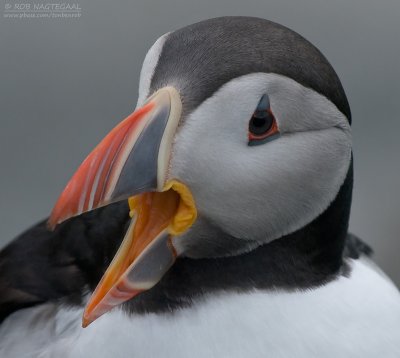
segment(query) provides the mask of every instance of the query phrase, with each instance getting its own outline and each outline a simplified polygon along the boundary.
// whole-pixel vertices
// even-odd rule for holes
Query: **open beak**
[[[167,181],[167,172],[172,143],[181,115],[181,103],[179,95],[173,87],[165,87],[156,92],[148,101],[114,128],[87,157],[70,180],[57,202],[49,218],[48,224],[51,229],[59,223],[69,218],[117,201],[129,200],[131,222],[121,246],[87,304],[83,317],[83,328],[113,307],[154,286],[174,263],[177,255],[172,243],[172,237],[184,233],[196,220],[197,212],[193,197],[188,187],[183,183],[175,179]]]

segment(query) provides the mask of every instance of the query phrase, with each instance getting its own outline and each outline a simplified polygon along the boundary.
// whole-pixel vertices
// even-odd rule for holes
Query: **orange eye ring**
[[[265,111],[272,122],[264,133],[260,134],[252,132],[251,127],[251,121],[259,119],[257,110],[250,121],[249,125],[248,138],[248,146],[252,146],[265,143],[277,138],[280,135],[277,123],[275,117],[270,109]]]

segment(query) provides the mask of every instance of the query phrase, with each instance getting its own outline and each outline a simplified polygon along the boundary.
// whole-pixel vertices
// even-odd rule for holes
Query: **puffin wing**
[[[55,231],[50,231],[46,225],[47,220],[42,221],[23,233],[0,251],[0,322],[13,312],[19,309],[51,301],[62,299],[71,303],[80,303],[85,292],[94,288],[112,259],[123,237],[129,220],[127,203],[120,202],[71,219],[58,226]]]

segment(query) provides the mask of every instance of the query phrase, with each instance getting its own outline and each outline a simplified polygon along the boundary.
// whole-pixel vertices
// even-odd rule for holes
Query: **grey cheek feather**
[[[326,209],[336,196],[347,174],[351,157],[351,140],[350,129],[346,117],[326,98],[292,80],[279,75],[258,73],[243,76],[228,83],[202,104],[186,118],[176,137],[172,159],[170,177],[176,177],[188,184],[194,195],[202,220],[185,237],[196,236],[203,241],[202,246],[210,245],[197,234],[202,231],[214,233],[221,230],[226,237],[241,239],[240,249],[246,251],[258,244],[265,243],[290,233],[308,224]],[[248,121],[261,94],[266,91],[270,96],[272,109],[281,128],[281,137],[269,143],[255,147],[247,147],[246,129]],[[235,252],[239,249],[227,239],[224,244],[232,246],[230,252]],[[182,237],[179,243],[184,247],[186,238]]]
[[[177,253],[186,257],[195,258],[224,257],[236,255],[246,252],[248,252],[258,246],[257,242],[235,238],[215,224],[208,218],[200,216],[199,217],[189,231],[182,235],[173,238],[173,243]]]

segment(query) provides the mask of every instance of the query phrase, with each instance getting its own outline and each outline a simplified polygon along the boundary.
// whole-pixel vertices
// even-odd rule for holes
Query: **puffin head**
[[[311,224],[335,201],[345,181],[351,174],[351,155],[350,112],[346,97],[337,75],[322,54],[306,40],[291,30],[263,19],[243,17],[225,17],[200,22],[164,35],[156,41],[147,54],[141,71],[137,109],[113,129],[88,156],[71,179],[55,206],[49,220],[51,228],[71,217],[117,201],[129,200],[131,224],[117,253],[87,305],[83,320],[85,326],[113,307],[156,285],[180,255],[195,258],[232,256],[242,254],[274,240],[278,240]],[[343,210],[343,221],[348,221],[348,210]]]

